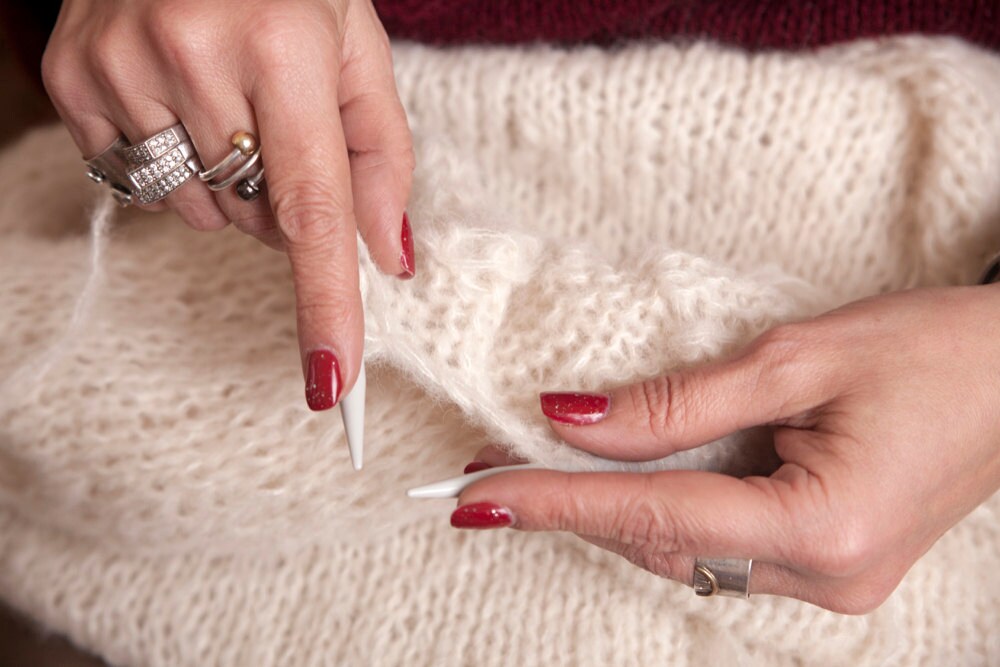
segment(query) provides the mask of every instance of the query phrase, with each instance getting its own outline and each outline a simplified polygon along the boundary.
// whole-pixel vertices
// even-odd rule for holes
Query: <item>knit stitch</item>
[[[553,438],[537,408],[537,391],[564,388],[597,389],[723,356],[777,323],[802,318],[858,297],[911,286],[973,283],[986,257],[1000,245],[1000,58],[951,40],[909,38],[841,47],[809,55],[748,55],[712,46],[633,45],[618,51],[396,48],[397,80],[415,135],[418,168],[410,208],[420,269],[412,282],[382,277],[362,252],[369,378],[366,470],[353,473],[336,413],[310,414],[303,403],[287,260],[236,232],[196,234],[168,214],[125,213],[114,226],[81,321],[65,334],[91,261],[85,216],[96,195],[63,128],[38,130],[0,155],[0,596],[54,630],[122,665],[409,665],[998,664],[1000,499],[994,497],[954,528],[917,564],[888,603],[868,618],[844,618],[789,599],[705,600],[564,534],[458,534],[447,526],[448,504],[407,501],[405,488],[459,472],[480,445],[495,441],[542,463],[591,469],[614,465],[570,450]],[[695,467],[744,472],[770,463],[759,434],[740,434],[645,467]]]

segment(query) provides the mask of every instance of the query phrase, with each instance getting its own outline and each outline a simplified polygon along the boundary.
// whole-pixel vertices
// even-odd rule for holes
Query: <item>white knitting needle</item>
[[[364,434],[366,398],[366,377],[364,361],[364,349],[362,343],[362,351],[360,356],[361,364],[356,382],[351,391],[340,399],[340,409],[352,464],[355,471],[360,471],[363,466]],[[361,268],[359,264],[359,273]]]
[[[362,362],[356,383],[350,392],[340,400],[341,414],[353,467],[357,471],[361,470],[363,465],[364,431],[366,392],[366,380],[365,367],[363,361]]]
[[[545,469],[543,465],[531,463],[507,466],[495,467],[426,485],[407,490],[407,496],[416,499],[432,499],[457,498],[466,487],[479,480],[498,474],[511,471],[535,469]]]

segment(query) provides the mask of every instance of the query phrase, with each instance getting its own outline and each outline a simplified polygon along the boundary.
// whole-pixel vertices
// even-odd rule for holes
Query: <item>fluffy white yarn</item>
[[[620,51],[397,48],[397,77],[415,135],[419,165],[411,208],[419,261],[418,279],[400,284],[363,263],[370,379],[367,469],[352,473],[336,414],[308,414],[302,399],[286,260],[235,233],[196,234],[168,216],[125,215],[104,252],[104,279],[77,304],[90,259],[81,213],[92,195],[68,136],[58,127],[35,132],[0,156],[0,378],[0,596],[115,663],[161,665],[800,664],[986,664],[998,662],[1000,509],[996,497],[955,528],[917,565],[889,603],[866,619],[839,617],[789,600],[707,601],[564,535],[459,535],[446,526],[447,504],[413,504],[401,494],[406,487],[456,473],[482,443],[498,442],[541,462],[590,468],[610,465],[567,449],[552,438],[536,407],[538,390],[609,386],[724,355],[777,322],[804,317],[860,296],[908,286],[970,282],[1000,237],[1000,59],[955,42],[914,38],[849,46],[809,55],[748,55],[708,46],[633,46]],[[761,463],[759,452],[738,436],[657,464],[743,470]]]

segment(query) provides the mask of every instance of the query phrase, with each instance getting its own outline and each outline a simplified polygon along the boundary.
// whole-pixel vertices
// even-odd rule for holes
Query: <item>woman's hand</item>
[[[246,203],[230,189],[214,193],[196,178],[184,184],[165,199],[192,228],[215,231],[230,223],[289,255],[296,291],[299,342],[307,375],[307,399],[312,409],[330,409],[358,375],[363,343],[363,317],[359,287],[356,233],[359,229],[381,271],[406,278],[413,275],[412,239],[404,211],[410,188],[413,157],[406,118],[396,92],[388,40],[369,0],[129,0],[66,0],[43,61],[43,75],[52,99],[85,156],[95,156],[123,132],[133,143],[181,121],[188,131],[204,166],[216,165],[231,149],[230,136],[242,129],[259,136],[267,169],[267,197]]]
[[[773,425],[776,449],[784,464],[770,477],[733,478],[704,472],[670,471],[647,474],[528,471],[493,476],[466,489],[452,520],[459,528],[511,525],[519,530],[570,530],[654,573],[691,584],[695,557],[755,559],[750,591],[795,597],[841,613],[865,613],[883,603],[912,565],[943,533],[1000,488],[1000,286],[909,291],[858,302],[808,322],[782,326],[764,335],[735,360],[680,372],[582,400],[560,395],[543,397],[543,407],[557,433],[570,444],[606,457],[625,460],[652,460],[758,424]],[[496,452],[482,451],[480,458],[492,464],[505,463]]]

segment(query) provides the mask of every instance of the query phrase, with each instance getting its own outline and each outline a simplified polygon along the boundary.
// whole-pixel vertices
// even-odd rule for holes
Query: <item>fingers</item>
[[[818,348],[805,349],[796,324],[777,329],[759,339],[741,356],[733,360],[676,372],[635,384],[614,389],[606,394],[548,393],[541,396],[541,406],[555,431],[570,444],[605,457],[621,460],[650,460],[704,444],[739,430],[762,424],[782,424],[807,425],[808,412],[834,396],[837,378],[832,361]]]
[[[371,15],[354,21],[346,37],[340,85],[341,117],[350,157],[352,188],[358,225],[374,261],[382,272],[406,278],[412,277],[415,270],[411,232],[404,212],[410,191],[414,161],[411,136],[404,110],[397,94],[388,40],[370,4],[358,3],[351,7]]]
[[[459,500],[459,508],[489,503],[510,513],[509,525],[527,531],[556,530],[604,538],[637,548],[651,548],[660,553],[724,557],[755,558],[782,564],[787,562],[786,545],[795,545],[796,536],[784,503],[792,491],[790,486],[765,478],[738,479],[716,474],[691,471],[671,471],[649,474],[613,473],[569,473],[535,470],[498,475],[479,481],[464,491]]]
[[[217,231],[229,225],[229,220],[219,207],[213,194],[195,175],[190,178],[161,201],[171,208],[192,228],[201,231]],[[122,107],[122,113],[117,115],[117,122],[131,143],[137,143],[178,122],[177,114],[165,106],[148,103],[142,104],[141,111],[126,103]]]
[[[296,294],[298,333],[307,380],[307,401],[313,410],[330,409],[352,385],[358,374],[363,343],[363,319],[359,283],[356,232],[348,158],[338,107],[336,74],[339,70],[337,43],[294,41],[294,33],[281,32],[261,49],[264,61],[252,70],[259,73],[249,87],[266,156],[269,201],[291,264]],[[300,67],[304,59],[313,60],[311,68]]]
[[[192,82],[179,106],[184,109],[182,119],[206,170],[220,163],[233,149],[232,138],[235,133],[243,131],[259,136],[251,105],[241,92],[234,88],[227,92],[202,89],[197,82]],[[256,238],[274,249],[283,250],[283,243],[266,197],[262,196],[252,201],[245,201],[237,195],[234,186],[213,193],[206,185],[199,182],[198,187],[210,193],[224,216],[239,230]]]
[[[485,465],[476,467],[481,470],[486,467],[498,467],[511,465],[528,462],[526,460],[512,456],[496,445],[487,445],[479,450],[474,457],[473,463],[481,463]]]

